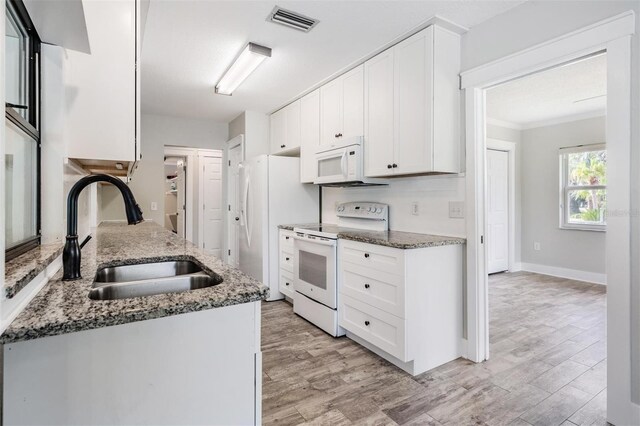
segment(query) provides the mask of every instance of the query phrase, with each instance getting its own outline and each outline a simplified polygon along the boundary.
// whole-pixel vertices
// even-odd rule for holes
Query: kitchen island
[[[118,223],[104,223],[94,230],[94,237],[82,250],[82,280],[62,281],[62,270],[41,290],[0,337],[4,347],[4,424],[259,424],[261,391],[260,302],[268,295],[268,288],[151,221],[134,226]],[[98,270],[107,266],[159,262],[169,260],[187,260],[198,264],[204,271],[223,279],[218,285],[190,291],[114,300],[93,300],[88,297]]]

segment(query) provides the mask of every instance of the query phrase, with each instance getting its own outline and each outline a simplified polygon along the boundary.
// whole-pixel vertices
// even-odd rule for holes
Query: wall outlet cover
[[[419,215],[419,203],[417,202],[412,202],[411,207],[411,214],[414,215]]]
[[[158,209],[158,207],[157,202],[151,202],[151,211],[157,211]]]
[[[541,249],[541,247],[540,242],[534,242],[534,250],[536,251],[540,251]]]
[[[462,201],[450,201],[449,204],[449,217],[452,218],[464,218],[464,202]]]

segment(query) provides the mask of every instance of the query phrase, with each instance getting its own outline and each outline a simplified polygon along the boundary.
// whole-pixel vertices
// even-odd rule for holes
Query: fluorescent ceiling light
[[[215,87],[215,93],[226,95],[231,95],[244,80],[267,58],[271,56],[271,49],[263,46],[258,45],[253,43],[249,43],[225,73]]]

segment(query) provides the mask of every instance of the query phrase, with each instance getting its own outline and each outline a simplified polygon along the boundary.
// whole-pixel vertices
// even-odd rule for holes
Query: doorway
[[[175,233],[181,238],[185,238],[186,232],[186,167],[186,158],[175,156],[165,156],[164,163],[165,186],[164,207],[165,216],[164,225],[165,228]]]
[[[631,345],[631,307],[628,302],[631,290],[631,217],[626,212],[630,212],[631,154],[631,110],[629,94],[631,90],[631,56],[630,35],[634,33],[635,18],[632,12],[626,12],[557,38],[462,73],[462,87],[465,91],[467,131],[466,145],[467,201],[467,303],[468,320],[467,357],[478,362],[489,358],[488,286],[486,270],[486,247],[483,242],[486,230],[485,189],[485,100],[486,90],[499,84],[575,60],[589,54],[606,51],[609,74],[607,81],[607,113],[606,132],[607,154],[610,165],[606,178],[610,188],[607,194],[607,210],[620,213],[607,216],[606,249],[606,282],[615,283],[607,288],[607,356],[610,367],[607,372],[607,420],[615,424],[637,424],[640,420],[640,412],[631,397],[631,382],[638,374],[632,366],[638,356]]]

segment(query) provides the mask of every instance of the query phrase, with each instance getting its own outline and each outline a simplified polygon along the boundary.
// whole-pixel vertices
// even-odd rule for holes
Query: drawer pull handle
[[[369,290],[370,286],[369,284],[365,284],[364,286],[367,290],[368,288]]]
[[[369,253],[365,253],[364,256],[365,258],[369,258],[370,256],[370,254]]]
[[[365,323],[365,326],[369,326],[370,324],[371,323],[367,320],[363,323]]]
[[[285,258],[287,262],[288,261],[291,259],[288,257]]]

